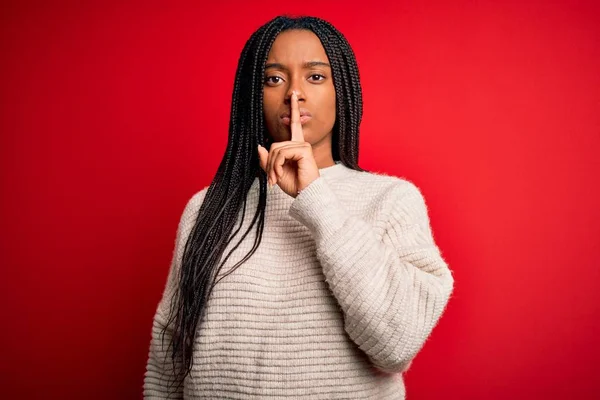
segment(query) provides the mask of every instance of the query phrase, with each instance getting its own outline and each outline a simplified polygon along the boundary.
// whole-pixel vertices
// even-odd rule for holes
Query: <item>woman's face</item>
[[[331,70],[329,60],[319,39],[312,31],[304,30],[288,30],[279,34],[273,44],[268,55],[265,68],[263,106],[265,120],[268,131],[275,142],[291,140],[291,133],[289,121],[292,91],[297,91],[303,132],[306,141],[314,145],[327,141],[331,142],[331,136],[336,116],[336,99]],[[309,116],[303,117],[307,112]]]

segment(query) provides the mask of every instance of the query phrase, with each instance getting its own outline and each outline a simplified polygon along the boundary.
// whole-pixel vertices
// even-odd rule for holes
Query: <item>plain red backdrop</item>
[[[1,214],[1,397],[7,399],[140,399],[153,315],[163,288],[172,253],[178,219],[189,196],[210,183],[225,148],[234,75],[240,50],[252,31],[279,13],[308,14],[327,18],[347,36],[358,58],[364,94],[360,165],[369,170],[406,177],[420,186],[428,202],[435,238],[455,274],[455,292],[447,311],[406,375],[408,399],[592,399],[597,391],[600,326],[599,210],[600,92],[600,9],[595,2],[558,1],[496,2],[485,1],[419,2],[387,1],[355,3],[257,2],[165,3],[67,2],[3,2],[1,11],[0,120]]]

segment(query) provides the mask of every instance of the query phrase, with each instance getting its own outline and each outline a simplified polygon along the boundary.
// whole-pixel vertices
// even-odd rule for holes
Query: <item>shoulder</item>
[[[199,209],[202,204],[210,186],[207,186],[194,193],[188,200],[186,204],[185,209],[190,209],[197,208]]]
[[[343,181],[337,182],[339,186],[344,187],[353,191],[355,195],[359,194],[370,197],[375,201],[383,203],[388,203],[398,201],[424,201],[423,195],[421,189],[411,180],[405,177],[388,174],[383,172],[369,171],[359,171],[348,169],[348,173],[343,176]]]
[[[188,225],[195,222],[196,218],[201,207],[203,203],[209,188],[209,186],[206,186],[189,197],[185,205],[181,214],[180,221],[180,228],[185,225]]]
[[[428,208],[422,190],[411,180],[405,177],[387,174],[380,172],[350,170],[343,178],[343,182],[336,182],[338,193],[343,202],[351,207],[356,207],[361,209],[365,215],[370,215],[384,225],[393,224],[411,225],[428,221]]]

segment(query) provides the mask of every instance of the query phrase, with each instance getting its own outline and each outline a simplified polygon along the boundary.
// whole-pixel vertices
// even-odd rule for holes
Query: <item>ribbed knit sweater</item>
[[[424,344],[446,307],[454,285],[453,275],[434,241],[426,204],[419,188],[406,179],[378,173],[355,171],[339,163],[320,169],[320,175],[294,199],[276,185],[268,193],[262,243],[251,257],[216,285],[208,301],[206,315],[199,324],[193,352],[193,368],[180,391],[168,398],[206,399],[406,399],[403,373]],[[167,383],[172,376],[172,364],[167,348],[171,330],[166,330],[165,347],[161,346],[160,333],[167,320],[170,297],[175,287],[184,246],[208,187],[191,197],[185,208],[178,227],[172,261],[164,292],[155,314],[144,384],[144,399],[168,399]],[[259,182],[257,177],[250,188],[242,229],[223,254],[228,254],[251,223],[259,199]],[[250,251],[257,233],[255,226],[221,269],[220,277]]]

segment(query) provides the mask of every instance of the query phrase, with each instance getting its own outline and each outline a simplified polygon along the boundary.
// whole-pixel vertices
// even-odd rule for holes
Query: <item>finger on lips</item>
[[[299,147],[297,142],[305,142],[300,116],[297,91],[293,91],[291,98],[290,126],[291,132],[291,142],[285,143],[272,143],[270,151],[259,145],[259,157],[261,165],[267,174],[269,185],[272,186],[277,182],[277,177],[283,173],[283,165],[286,159],[284,154],[289,152],[283,150],[288,147]]]
[[[303,131],[302,130],[302,125],[300,119],[300,113],[299,109],[297,93],[293,90],[291,100],[291,119],[290,123],[291,133],[291,141],[304,141]]]

